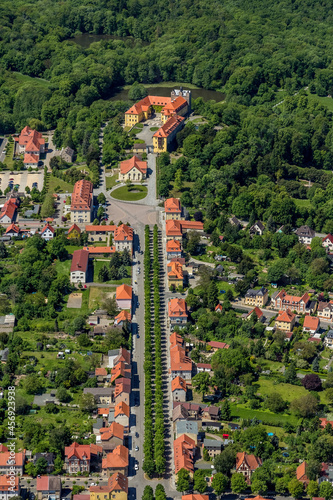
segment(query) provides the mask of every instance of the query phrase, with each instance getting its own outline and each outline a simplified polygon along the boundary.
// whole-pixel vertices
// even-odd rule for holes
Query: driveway
[[[160,113],[156,113],[154,117],[149,119],[144,122],[143,121],[143,126],[142,131],[136,134],[137,139],[143,140],[146,144],[148,146],[153,146],[153,136],[156,131],[157,130],[151,131],[150,128],[156,128],[156,127],[160,128],[162,125],[161,115]]]

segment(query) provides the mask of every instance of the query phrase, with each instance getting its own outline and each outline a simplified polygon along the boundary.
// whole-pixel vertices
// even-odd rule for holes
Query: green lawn
[[[302,199],[292,198],[296,205],[298,207],[313,208],[310,200],[306,199]]]
[[[135,191],[129,191],[128,187],[126,186],[120,187],[112,192],[111,195],[114,198],[119,200],[130,201],[137,201],[142,199],[146,197],[148,190],[146,186],[136,185],[135,187]]]
[[[275,425],[280,426],[288,422],[294,425],[298,424],[297,423],[298,419],[295,415],[279,414],[275,414],[267,410],[254,410],[246,407],[242,405],[231,404],[231,413],[232,417],[240,418],[245,419],[249,419],[256,418],[264,423],[268,423],[270,425]]]
[[[7,144],[9,145],[8,149],[8,153],[6,153],[4,161],[5,165],[11,170],[13,169],[14,163],[13,159],[14,147],[14,141],[12,142],[8,142]]]
[[[56,269],[58,274],[69,276],[71,264],[71,260],[69,259],[70,260],[62,261],[57,260],[55,264]]]
[[[82,249],[82,246],[68,245],[65,246],[65,247],[67,250],[69,254],[73,254],[75,250],[76,250]]]
[[[194,182],[190,182],[190,181],[183,182],[183,186],[181,191],[176,190],[174,187],[174,183],[173,181],[169,183],[173,186],[173,187],[171,191],[170,192],[170,197],[173,197],[180,198],[182,194],[182,192],[187,191],[194,185]]]
[[[73,191],[73,185],[64,181],[63,180],[56,177],[55,177],[51,174],[50,176],[49,174],[48,187],[48,192],[52,194],[55,193],[55,189],[60,186],[60,191],[58,188],[57,192],[68,192],[72,193]]]
[[[281,383],[274,385],[273,380],[268,379],[260,377],[258,382],[260,388],[258,392],[263,396],[274,393],[279,393],[284,400],[290,402],[305,395],[309,392],[302,386],[298,386],[290,384],[285,383]]]
[[[160,127],[152,127],[151,126],[150,131],[154,132],[160,129],[158,128]]]
[[[114,175],[105,177],[106,181],[106,189],[110,189],[116,185],[116,182],[118,178],[118,174],[114,174]]]
[[[318,102],[329,109],[332,113],[333,111],[333,99],[328,97],[319,97],[319,96],[315,94],[311,94],[310,92],[307,92],[307,95],[310,102],[313,101]]]
[[[32,83],[36,86],[48,87],[50,86],[50,82],[44,79],[39,78],[35,77],[31,77],[27,75],[25,75],[19,72],[13,72],[13,74],[17,80],[21,83]]]

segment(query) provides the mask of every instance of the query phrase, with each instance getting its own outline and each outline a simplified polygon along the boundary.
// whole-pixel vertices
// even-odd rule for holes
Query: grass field
[[[100,307],[104,297],[106,294],[115,293],[116,287],[117,286],[113,287],[90,287],[89,303],[89,307],[90,309],[94,309]]]
[[[5,165],[11,170],[13,169],[14,163],[13,159],[14,147],[14,141],[12,142],[8,142],[9,147],[8,148],[8,153],[6,153],[4,161]]]
[[[318,102],[329,109],[332,113],[333,111],[333,99],[328,97],[319,97],[319,96],[315,94],[311,94],[310,92],[307,92],[307,95],[310,102],[313,101]]]
[[[114,198],[119,200],[130,201],[137,201],[142,199],[146,197],[148,191],[146,186],[137,185],[134,189],[138,192],[129,191],[127,186],[120,187],[112,192],[111,195]]]
[[[52,194],[54,193],[56,188],[60,186],[60,190],[57,190],[57,192],[67,192],[72,193],[73,191],[73,185],[64,181],[63,180],[56,177],[55,177],[51,174],[50,176],[49,174],[48,187],[48,192]]]
[[[108,268],[109,266],[109,260],[95,260],[93,261],[94,267],[94,278],[93,278],[95,283],[99,282],[98,275],[99,271],[105,264]],[[111,280],[104,282],[107,284],[113,284],[117,285],[123,283],[131,285],[131,266],[127,266],[126,268],[128,272],[128,278],[123,278],[119,280]]]
[[[67,250],[69,254],[74,254],[72,253],[76,250],[82,249],[82,246],[70,245],[66,245],[65,247]]]
[[[152,127],[151,126],[150,131],[156,132],[155,131],[159,130],[159,127]]]
[[[293,425],[297,424],[298,419],[295,415],[279,414],[275,414],[268,411],[262,410],[255,410],[248,408],[244,407],[244,405],[237,405],[231,404],[231,413],[232,417],[240,418],[245,419],[251,419],[256,418],[261,421],[270,425],[280,426],[288,422]]]
[[[57,260],[55,266],[58,274],[69,276],[71,264],[71,260],[69,259],[70,260],[62,261]]]
[[[187,188],[191,188],[194,184],[194,182],[193,182],[188,181],[183,183],[183,186],[181,191],[176,190],[174,187],[174,182],[169,183],[173,186],[171,191],[170,192],[170,197],[174,197],[178,198],[181,196],[182,192],[190,190]]]
[[[32,83],[36,86],[49,87],[50,83],[49,81],[40,78],[32,77],[22,74],[18,72],[13,72],[13,74],[17,80],[21,83]]]
[[[263,396],[265,396],[274,393],[279,393],[284,400],[290,402],[305,395],[309,393],[303,386],[299,386],[285,383],[280,383],[276,385],[273,384],[273,380],[268,379],[260,378],[258,382],[257,382],[260,387],[258,392]]]
[[[310,200],[306,199],[302,199],[292,198],[298,208],[299,207],[312,208],[312,205]]]
[[[105,177],[106,181],[106,189],[110,189],[116,185],[116,182],[118,178],[118,176],[117,174],[113,174],[115,175]]]

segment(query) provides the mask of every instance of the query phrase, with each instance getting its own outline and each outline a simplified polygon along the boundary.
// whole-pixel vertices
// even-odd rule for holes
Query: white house
[[[311,244],[312,240],[315,236],[315,231],[308,226],[304,225],[306,226],[302,226],[295,231],[295,233],[298,237],[299,241],[300,242],[304,244],[309,245]]]
[[[116,302],[120,310],[121,309],[131,309],[132,301],[132,287],[126,284],[122,284],[116,288]]]
[[[53,227],[48,223],[47,223],[41,232],[41,236],[44,240],[48,241],[51,239],[53,239],[55,231]]]
[[[89,255],[89,251],[85,250],[76,250],[73,254],[72,262],[70,272],[70,282],[73,284],[85,284],[87,279],[87,275]]]
[[[327,236],[322,239],[322,245],[325,249],[326,247],[328,251],[331,252],[333,251],[333,236],[330,234],[327,235]]]

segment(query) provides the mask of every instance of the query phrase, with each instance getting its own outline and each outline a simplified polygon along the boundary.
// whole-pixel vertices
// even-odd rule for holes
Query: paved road
[[[7,144],[8,140],[7,138],[2,138],[4,139],[0,139],[1,140],[0,147],[0,161],[3,162],[4,162],[5,158],[5,148]]]

